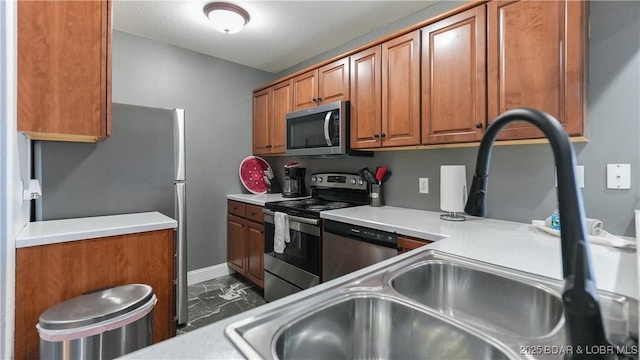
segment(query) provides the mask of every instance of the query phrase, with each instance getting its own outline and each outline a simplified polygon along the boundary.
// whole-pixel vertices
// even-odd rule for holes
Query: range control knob
[[[351,179],[351,181],[350,181],[352,185],[355,185],[356,183],[356,179]]]
[[[314,176],[313,176],[311,180],[313,181],[311,182],[317,182],[318,178]]]
[[[364,183],[365,182],[361,179],[358,180],[358,185],[363,185]]]
[[[317,177],[317,181],[321,183],[322,181],[323,183],[323,178],[321,177]]]

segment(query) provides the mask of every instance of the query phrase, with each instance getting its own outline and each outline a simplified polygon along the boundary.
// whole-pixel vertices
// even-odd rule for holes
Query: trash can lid
[[[54,330],[65,329],[70,329],[98,323],[127,313],[143,305],[150,300],[153,295],[151,286],[143,284],[131,284],[102,289],[75,297],[58,304],[50,308],[40,315],[39,324],[42,328]]]

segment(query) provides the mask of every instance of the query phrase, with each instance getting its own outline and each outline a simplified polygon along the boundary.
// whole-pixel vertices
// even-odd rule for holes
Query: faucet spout
[[[509,124],[516,121],[526,121],[540,129],[549,141],[552,149],[557,170],[557,193],[561,222],[560,227],[562,260],[564,283],[563,302],[565,306],[565,320],[568,345],[572,346],[572,354],[567,354],[567,358],[575,359],[594,356],[588,354],[588,348],[595,346],[608,345],[605,334],[598,302],[597,289],[592,274],[589,250],[586,232],[583,201],[575,178],[576,157],[568,136],[559,121],[549,114],[536,110],[523,108],[507,111],[493,121],[483,137],[479,148],[475,173],[465,209],[466,213],[477,216],[486,216],[486,208],[488,172],[493,143],[501,130]],[[601,358],[606,354],[600,354]]]

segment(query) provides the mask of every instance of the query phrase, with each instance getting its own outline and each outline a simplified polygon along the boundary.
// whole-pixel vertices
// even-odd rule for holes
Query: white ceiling
[[[213,56],[268,72],[277,73],[383,26],[396,21],[433,4],[437,1],[265,1],[238,1],[228,0],[250,12],[251,20],[243,30],[235,34],[223,34],[214,29],[202,10],[209,1],[174,0],[170,1],[155,0],[147,1],[115,0],[113,4],[113,28],[117,30]]]

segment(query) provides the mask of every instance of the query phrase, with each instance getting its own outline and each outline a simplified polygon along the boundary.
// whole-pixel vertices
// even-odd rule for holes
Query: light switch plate
[[[631,185],[630,164],[607,164],[607,189],[630,189]]]

